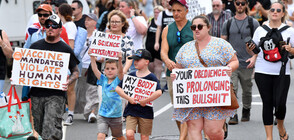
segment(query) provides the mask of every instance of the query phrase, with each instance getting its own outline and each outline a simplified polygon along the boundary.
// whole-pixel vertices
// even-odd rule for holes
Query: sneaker
[[[246,122],[250,120],[250,109],[247,109],[243,108],[242,112],[242,116],[241,120],[242,122]]]
[[[73,115],[68,115],[68,116],[65,122],[64,123],[65,126],[71,126],[73,123]]]
[[[228,123],[229,125],[233,125],[238,124],[238,115],[236,114],[235,113],[234,117],[231,117]]]
[[[88,123],[94,123],[96,120],[96,115],[93,113],[91,113],[88,118]]]

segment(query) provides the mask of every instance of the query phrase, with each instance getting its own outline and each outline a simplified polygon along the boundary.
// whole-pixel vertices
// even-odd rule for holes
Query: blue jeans
[[[0,92],[3,92],[4,84],[5,84],[5,80],[0,80]]]

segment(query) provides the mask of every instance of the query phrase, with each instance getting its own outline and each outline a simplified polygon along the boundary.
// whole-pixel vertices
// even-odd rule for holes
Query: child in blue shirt
[[[97,78],[98,79],[97,84],[102,86],[102,97],[101,104],[99,110],[98,121],[98,131],[97,140],[105,139],[108,133],[109,128],[111,129],[112,135],[112,136],[117,138],[119,140],[125,140],[125,139],[122,132],[122,107],[121,109],[122,104],[120,96],[115,92],[115,89],[120,82],[123,78],[122,53],[119,53],[118,56],[119,57],[118,62],[116,60],[110,59],[106,60],[105,65],[104,71],[105,75],[100,72],[97,67],[96,62],[96,58],[95,56],[91,56],[91,61],[92,69],[94,73]],[[91,52],[91,50],[89,50],[89,55]]]
[[[136,127],[138,126],[138,131],[141,135],[141,140],[149,140],[149,136],[151,135],[152,129],[153,120],[154,116],[153,107],[147,106],[146,107],[146,103],[150,102],[156,99],[162,95],[162,93],[159,82],[155,75],[149,71],[148,66],[151,59],[152,58],[150,52],[144,49],[138,49],[135,54],[128,58],[129,59],[134,59],[134,65],[137,70],[137,71],[130,73],[129,75],[136,77],[140,77],[140,78],[149,80],[157,82],[157,85],[156,90],[150,97],[140,100],[139,101],[125,94],[122,88],[122,82],[117,86],[115,90],[119,95],[127,100],[128,100],[128,104],[125,109],[124,114],[123,116],[126,117],[126,136],[128,140],[134,140],[134,135],[136,131]]]

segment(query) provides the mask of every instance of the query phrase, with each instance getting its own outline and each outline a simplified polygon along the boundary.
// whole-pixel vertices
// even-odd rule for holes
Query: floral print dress
[[[208,44],[200,53],[201,57],[208,66],[209,67],[211,67],[226,66],[229,61],[230,60],[231,60],[235,53],[235,51],[229,43],[221,38],[211,37],[211,39]],[[185,121],[198,119],[203,117],[210,120],[220,120],[225,119],[234,115],[234,110],[224,109],[223,109],[219,107],[195,107],[191,108],[175,108],[173,114],[173,120],[177,120],[181,122],[185,122]],[[196,40],[194,40],[187,43],[181,48],[177,54],[176,58],[176,62],[180,64],[185,68],[195,68],[204,67],[198,58],[197,52],[195,44]]]

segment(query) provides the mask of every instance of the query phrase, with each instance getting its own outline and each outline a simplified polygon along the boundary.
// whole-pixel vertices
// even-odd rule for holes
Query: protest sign
[[[208,0],[186,0],[189,12],[188,13],[186,17],[187,17],[187,19],[191,21],[194,17],[202,14],[206,15],[212,12],[212,1]]]
[[[54,89],[58,89],[62,90],[62,84],[65,84],[67,79],[68,71],[69,59],[70,55],[68,53],[64,53],[49,51],[31,49],[15,48],[15,51],[13,55],[14,60],[13,63],[12,76],[12,80],[11,84],[19,85],[23,85],[37,87],[47,88]]]
[[[174,107],[177,108],[199,107],[222,106],[228,106],[231,104],[230,85],[230,77],[226,74],[227,67],[210,67],[208,68],[202,68],[180,69],[174,69],[172,73],[176,73],[176,78],[173,82],[173,95]]]
[[[140,101],[141,100],[150,97],[155,91],[157,86],[157,82],[152,81],[136,77],[128,75],[124,75],[123,81],[122,88],[127,95]],[[145,105],[153,107],[153,103],[151,102],[149,102]]]
[[[118,60],[118,54],[121,50],[121,44],[122,36],[120,35],[111,34],[98,31],[94,31],[92,37],[93,35],[93,39],[91,43],[90,48],[92,51],[92,56],[99,56],[101,57],[114,59]]]

